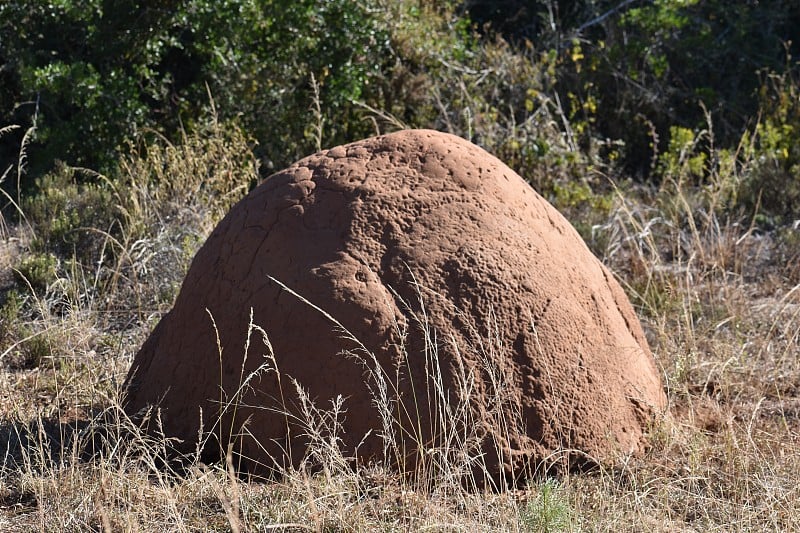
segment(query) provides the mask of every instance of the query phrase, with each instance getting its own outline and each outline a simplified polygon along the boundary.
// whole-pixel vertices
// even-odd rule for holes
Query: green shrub
[[[111,191],[104,184],[88,183],[79,183],[76,169],[60,164],[54,171],[37,180],[37,193],[23,201],[22,209],[34,232],[33,249],[37,252],[51,253],[63,258],[74,256],[87,267],[94,264],[99,260],[101,249],[107,241],[108,236],[119,232],[119,214],[116,201]]]
[[[25,340],[20,343],[19,348],[12,355],[9,362],[12,368],[23,369],[31,369],[39,367],[47,358],[52,356],[51,341],[45,332],[41,332],[37,334],[32,333],[27,327],[22,327],[20,332]]]
[[[571,209],[580,204],[601,203],[602,189],[597,171],[605,168],[599,154],[604,147],[590,139],[588,132],[577,132],[578,127],[589,122],[588,118],[575,116],[556,96],[558,56],[529,44],[522,52],[500,39],[479,39],[475,28],[466,17],[459,17],[453,8],[402,3],[394,9],[392,24],[392,48],[399,58],[387,86],[383,88],[385,112],[397,121],[388,123],[388,128],[397,127],[397,123],[446,131],[471,140],[497,156],[527,180],[546,197],[561,208]]]
[[[715,127],[715,138],[719,146],[734,148],[759,109],[759,71],[764,69],[782,74],[797,67],[786,62],[786,56],[797,52],[800,45],[800,4],[783,0],[751,2],[657,0],[653,2],[619,2],[610,0],[573,2],[541,2],[473,0],[465,3],[468,12],[483,24],[505,36],[521,50],[530,42],[542,49],[550,49],[558,58],[558,89],[564,101],[576,100],[578,109],[587,106],[594,111],[589,126],[593,135],[600,139],[623,140],[622,160],[628,171],[643,177],[651,176],[653,155],[668,149],[672,131],[699,130],[707,125],[706,110],[710,113]]]
[[[549,479],[539,485],[537,496],[527,502],[520,514],[520,520],[523,531],[550,533],[570,530],[572,521],[570,505],[556,481]]]
[[[114,168],[118,146],[138,132],[155,130],[174,140],[185,126],[191,129],[215,101],[222,119],[237,117],[259,139],[262,155],[276,165],[286,165],[315,146],[307,131],[314,94],[312,78],[317,82],[326,145],[361,136],[369,127],[356,112],[353,101],[367,98],[373,78],[379,77],[388,53],[386,36],[375,18],[371,1],[329,0],[166,0],[62,0],[58,2],[9,0],[0,4],[0,74],[0,94],[4,94],[0,122],[29,125],[34,120],[37,128],[33,174],[49,167],[55,159],[109,173]],[[0,150],[0,155],[14,157],[13,151]]]
[[[740,193],[740,201],[750,213],[760,212],[768,221],[779,224],[788,223],[799,218],[797,207],[800,203],[800,68],[779,74],[774,72],[765,73],[759,94],[761,101],[760,121],[755,125],[751,157],[752,165],[745,177]]]
[[[0,343],[4,345],[13,337],[14,329],[19,322],[21,317],[21,313],[25,304],[25,299],[18,290],[12,289],[2,294],[2,305],[0,305]]]
[[[47,288],[57,277],[59,263],[58,258],[50,253],[41,253],[39,254],[34,254],[22,259],[15,269],[15,276],[19,285],[25,286],[29,285],[37,293],[42,294]]]

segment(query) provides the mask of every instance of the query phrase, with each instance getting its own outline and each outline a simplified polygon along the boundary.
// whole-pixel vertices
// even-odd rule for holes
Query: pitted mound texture
[[[469,430],[484,438],[482,448],[492,477],[516,475],[524,466],[563,457],[573,449],[604,463],[620,452],[638,452],[643,447],[643,428],[665,401],[658,374],[639,323],[620,286],[558,212],[499,160],[464,139],[428,130],[408,130],[322,151],[270,177],[230,211],[195,257],[176,302],[137,354],[128,378],[126,411],[140,414],[147,405],[159,404],[164,434],[181,439],[183,451],[194,451],[201,419],[209,431],[222,404],[238,398],[215,427],[225,446],[232,439],[250,471],[265,471],[274,465],[297,464],[305,454],[308,436],[281,409],[297,415],[299,402],[290,378],[298,380],[319,407],[329,407],[331,398],[344,397],[342,445],[363,459],[381,459],[386,431],[376,408],[374,362],[319,309],[333,317],[368,349],[385,373],[393,412],[395,439],[404,448],[397,458],[402,468],[418,467],[419,447],[401,428],[421,438],[427,448],[442,444],[435,407],[433,353],[441,370],[441,383],[455,406],[464,376],[471,387]],[[267,331],[275,361],[262,357],[268,351],[255,332],[246,358],[244,352],[251,310],[253,322]],[[273,280],[278,280],[320,309],[302,301]],[[242,389],[240,384],[263,364]]]

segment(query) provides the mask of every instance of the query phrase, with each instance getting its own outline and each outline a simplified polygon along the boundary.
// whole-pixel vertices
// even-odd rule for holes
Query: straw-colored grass
[[[120,385],[134,354],[154,323],[169,307],[193,253],[222,214],[258,178],[246,140],[236,132],[216,125],[204,135],[191,136],[178,146],[162,142],[134,150],[120,168],[125,179],[113,186],[97,178],[113,194],[119,226],[75,229],[101,235],[95,264],[80,264],[60,256],[52,271],[18,266],[47,252],[46,244],[36,244],[36,229],[47,223],[30,213],[16,225],[5,222],[0,258],[2,289],[0,328],[0,529],[7,531],[699,531],[800,531],[798,472],[800,460],[800,271],[787,258],[797,259],[797,228],[757,233],[745,217],[725,219],[718,208],[725,188],[694,189],[684,183],[658,190],[619,189],[608,222],[594,228],[592,246],[622,281],[641,317],[667,389],[671,409],[649,428],[650,450],[642,457],[622,458],[617,468],[551,478],[533,477],[526,488],[496,493],[462,481],[476,459],[473,435],[456,432],[471,422],[469,379],[455,399],[437,395],[436,375],[431,376],[432,405],[416,406],[434,410],[444,439],[415,476],[398,476],[388,463],[354,468],[336,445],[337,414],[347,405],[306,405],[302,416],[312,442],[308,468],[286,470],[279,481],[254,483],[234,476],[230,461],[209,465],[190,460],[187,468],[175,472],[160,461],[168,442],[140,434],[120,410]],[[372,386],[386,419],[385,435],[392,436],[394,415],[404,407],[391,403],[393,376],[382,375],[365,350],[357,354],[372,371]],[[514,424],[514,413],[496,412],[498,423]],[[387,455],[398,454],[398,440],[387,439]],[[495,394],[502,396],[502,376],[497,376]],[[251,323],[254,342],[264,333]],[[40,275],[35,284],[22,274]],[[487,353],[487,373],[493,368]]]

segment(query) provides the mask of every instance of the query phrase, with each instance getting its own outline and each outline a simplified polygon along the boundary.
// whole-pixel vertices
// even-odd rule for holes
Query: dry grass
[[[321,431],[315,459],[323,468],[313,474],[305,469],[287,471],[280,482],[250,483],[233,476],[228,465],[193,464],[184,472],[174,473],[158,461],[166,443],[139,434],[119,410],[119,384],[148,329],[168,307],[193,252],[219,217],[257,174],[244,138],[218,126],[206,136],[189,137],[180,147],[162,143],[143,147],[123,162],[124,184],[113,189],[121,218],[120,232],[104,229],[103,259],[89,266],[62,261],[43,289],[28,286],[11,270],[30,254],[38,222],[4,229],[0,260],[3,301],[0,329],[0,528],[6,531],[374,531],[642,531],[800,531],[797,472],[800,467],[800,289],[797,227],[762,233],[751,228],[746,217],[721,219],[724,186],[694,188],[684,183],[659,190],[619,190],[608,223],[595,228],[594,250],[618,273],[641,317],[668,389],[670,409],[650,430],[651,449],[644,457],[623,459],[617,469],[532,481],[527,489],[500,493],[466,490],[453,481],[471,452],[468,438],[452,441],[418,479],[401,478],[384,466],[351,469],[318,424],[336,413],[308,407],[308,431]],[[463,405],[444,402],[432,407],[452,416],[469,416]],[[456,421],[440,417],[445,433]],[[85,454],[90,442],[97,453]],[[373,375],[378,392],[381,376]]]

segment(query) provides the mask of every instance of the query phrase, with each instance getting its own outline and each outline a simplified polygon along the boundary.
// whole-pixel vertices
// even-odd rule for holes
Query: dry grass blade
[[[18,209],[21,204],[21,180],[26,171],[28,158],[27,151],[29,145],[36,131],[36,120],[34,119],[34,124],[25,131],[20,146],[17,167],[17,181],[16,186],[17,194],[16,205]]]
[[[2,127],[0,127],[0,137],[1,137],[9,133],[17,130],[21,128],[21,126],[11,124],[13,125],[9,125]]]

